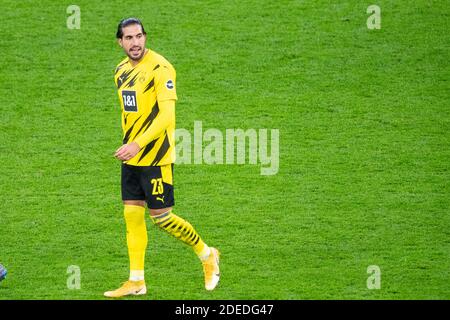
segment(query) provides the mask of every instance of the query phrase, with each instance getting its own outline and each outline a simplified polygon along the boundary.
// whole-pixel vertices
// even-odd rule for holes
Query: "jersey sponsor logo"
[[[174,88],[174,84],[172,80],[168,80],[166,83],[166,87],[171,90],[172,89]]]
[[[123,90],[122,93],[123,102],[124,110],[127,112],[137,112],[138,109],[137,104],[136,93],[135,91],[131,91]]]

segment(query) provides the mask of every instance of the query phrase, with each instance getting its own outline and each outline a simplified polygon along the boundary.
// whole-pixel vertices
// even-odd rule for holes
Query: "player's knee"
[[[170,214],[172,207],[167,207],[169,208],[155,209],[149,209],[150,215],[153,219],[161,218],[163,216]]]
[[[129,231],[134,228],[136,228],[142,225],[146,226],[145,225],[145,208],[141,206],[131,205],[125,205],[124,208],[124,217],[126,222],[127,230]]]

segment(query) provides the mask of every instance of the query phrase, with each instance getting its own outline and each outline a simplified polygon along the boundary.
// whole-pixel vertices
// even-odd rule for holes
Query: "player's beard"
[[[134,61],[140,61],[144,55],[146,51],[146,49],[141,47],[134,47],[129,50],[128,55],[129,58]],[[137,49],[135,48],[139,48],[139,56],[133,55],[132,50],[133,49]]]

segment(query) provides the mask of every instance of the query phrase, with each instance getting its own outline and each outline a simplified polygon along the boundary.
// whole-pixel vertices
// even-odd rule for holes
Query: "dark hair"
[[[141,26],[142,32],[145,36],[146,34],[144,27],[142,23],[138,18],[130,17],[131,18],[126,18],[121,20],[118,26],[117,32],[116,34],[116,38],[121,39],[123,36],[123,28],[128,26],[131,25],[136,24]]]

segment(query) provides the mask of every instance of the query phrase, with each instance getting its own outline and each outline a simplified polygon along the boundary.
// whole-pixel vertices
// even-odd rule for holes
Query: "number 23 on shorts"
[[[164,188],[162,180],[162,178],[156,178],[158,179],[153,178],[155,179],[151,179],[151,183],[153,187],[152,191],[152,195],[156,195],[163,194],[164,192]]]

